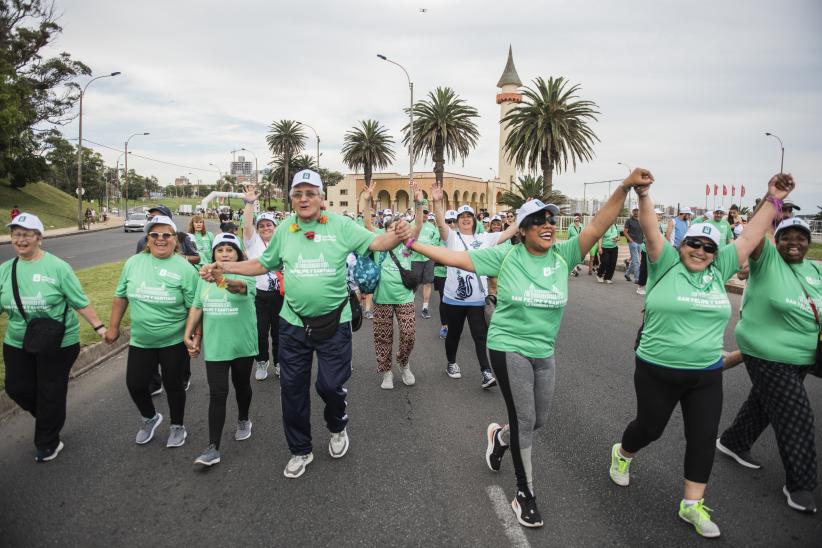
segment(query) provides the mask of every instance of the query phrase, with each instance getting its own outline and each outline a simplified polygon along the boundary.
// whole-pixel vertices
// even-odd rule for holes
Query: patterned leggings
[[[393,317],[395,313],[400,331],[399,350],[397,356],[398,364],[406,366],[415,342],[415,306],[414,302],[403,304],[374,304],[373,314],[374,342],[378,368],[378,372],[383,373],[391,371],[392,359],[394,323]]]

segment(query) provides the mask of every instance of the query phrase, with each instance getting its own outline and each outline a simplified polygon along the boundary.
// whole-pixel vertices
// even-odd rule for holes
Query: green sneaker
[[[693,525],[699,535],[708,538],[720,537],[720,531],[717,525],[712,521],[709,512],[713,511],[704,505],[704,498],[697,503],[690,506],[685,506],[684,500],[680,502],[679,516],[685,521]]]
[[[630,481],[629,470],[631,459],[626,459],[618,453],[621,443],[613,444],[611,455],[610,477],[614,483],[620,486],[628,486]]]

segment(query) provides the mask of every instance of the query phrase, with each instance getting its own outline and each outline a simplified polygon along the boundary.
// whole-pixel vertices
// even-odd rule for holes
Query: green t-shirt
[[[731,314],[731,306],[725,290],[725,282],[732,277],[738,268],[736,245],[728,246],[719,251],[712,264],[703,272],[689,272],[681,261],[679,254],[671,244],[666,241],[661,255],[656,262],[648,261],[648,276],[645,306],[645,322],[640,344],[636,353],[642,359],[653,364],[680,369],[704,369],[718,362],[723,348],[724,331]]]
[[[443,278],[447,277],[447,267],[438,263],[435,263],[434,272],[434,276]],[[440,247],[446,247],[446,244],[440,239],[437,245]]]
[[[580,224],[578,229],[576,225],[572,223],[572,224],[569,225],[568,230],[568,239],[575,238],[573,237],[578,237],[584,228],[584,224]]]
[[[667,224],[662,222],[660,222],[658,226],[659,226],[660,232],[664,235],[667,228]],[[641,252],[646,252],[646,246],[645,242],[643,242],[640,247]]]
[[[141,252],[128,259],[124,266],[114,296],[127,299],[130,305],[131,327],[130,345],[140,348],[161,348],[174,345],[183,341],[184,332],[188,309],[192,304],[198,281],[197,270],[180,255],[175,254],[166,259],[156,258],[149,253]]]
[[[280,316],[289,323],[296,326],[304,326],[298,315],[316,317],[330,312],[339,307],[348,296],[347,281],[347,255],[352,252],[363,255],[377,236],[347,217],[326,211],[327,223],[322,224],[318,221],[306,223],[293,214],[282,222],[259,261],[270,272],[283,265],[285,300]],[[350,307],[345,306],[340,319],[341,323],[349,322],[351,318]],[[299,230],[295,232],[290,229],[293,224],[299,225]],[[314,233],[314,239],[308,239],[306,235],[309,231]]]
[[[203,310],[203,335],[202,344],[205,361],[229,361],[239,357],[256,356],[258,352],[257,329],[255,301],[256,289],[255,277],[226,274],[224,278],[244,280],[248,291],[244,294],[236,294],[220,288],[215,284],[199,279],[192,306]]]
[[[200,257],[200,264],[208,264],[212,262],[212,251],[211,247],[215,236],[210,232],[207,231],[205,235],[198,233],[193,233],[197,251]]]
[[[601,238],[602,242],[602,248],[607,249],[614,248],[618,246],[618,238],[615,242],[614,238],[620,236],[620,232],[617,226],[613,223],[606,231]]]
[[[398,268],[387,252],[376,252],[373,259],[381,266],[380,279],[376,290],[374,294],[374,302],[378,304],[404,304],[413,302],[414,298],[414,293],[409,289],[403,285],[399,269]],[[404,244],[400,244],[392,251],[402,267],[408,270],[411,270],[411,257],[404,257],[402,252],[405,248]],[[375,233],[383,233],[384,229],[378,229]]]
[[[66,303],[69,308],[66,314],[66,327],[61,347],[71,346],[79,342],[79,321],[72,309],[82,309],[90,304],[72,268],[66,262],[47,252],[39,259],[34,261],[18,260],[16,272],[20,298],[29,321],[36,318],[50,318],[62,322]],[[4,343],[16,348],[22,348],[27,325],[15,302],[12,286],[11,272],[14,259],[9,259],[0,266],[0,313],[5,311],[9,318]]]
[[[742,318],[736,327],[736,338],[739,349],[744,353],[764,360],[795,365],[809,365],[815,362],[819,328],[812,310],[808,304],[806,293],[812,298],[818,311],[822,308],[822,271],[814,261],[804,260],[801,264],[791,265],[784,261],[774,246],[766,239],[762,252],[757,260],[749,259],[750,275],[742,304]]]
[[[439,230],[436,224],[425,221],[422,227],[419,235],[417,241],[424,244],[439,246],[441,240]],[[419,261],[424,262],[430,259],[421,254],[414,251],[410,258],[412,262]]]
[[[732,227],[724,219],[719,221],[711,220],[706,222],[714,226],[719,230],[721,235],[720,240],[720,248],[724,246],[733,241],[733,236]]]
[[[476,224],[477,224],[477,228],[476,233],[482,233],[487,232],[484,227],[483,223],[482,222],[478,220]]]
[[[477,274],[497,278],[497,307],[488,330],[487,347],[498,351],[515,352],[530,358],[546,358],[553,355],[556,338],[568,296],[568,280],[570,269],[582,261],[578,240],[574,239],[554,244],[545,256],[536,256],[529,253],[523,245],[505,244],[469,252]]]

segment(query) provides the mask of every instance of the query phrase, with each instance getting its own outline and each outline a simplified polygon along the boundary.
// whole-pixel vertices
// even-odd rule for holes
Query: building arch
[[[396,211],[403,213],[408,209],[410,205],[409,203],[410,201],[408,193],[404,190],[398,190],[396,194],[395,205],[396,203]]]
[[[498,191],[496,195],[496,204],[502,204],[503,194],[503,192],[499,191]]]
[[[381,190],[377,195],[376,204],[376,209],[379,211],[390,207],[391,203],[391,198],[389,193],[385,190]]]
[[[469,195],[468,191],[464,191],[462,197],[462,203],[465,204],[469,204]]]
[[[486,197],[485,193],[481,193],[479,199],[479,206],[481,209],[484,208],[488,208],[488,204],[486,202]]]
[[[478,201],[478,196],[476,192],[473,192],[471,196],[471,204],[473,208],[477,211],[478,211],[480,207],[480,203]]]

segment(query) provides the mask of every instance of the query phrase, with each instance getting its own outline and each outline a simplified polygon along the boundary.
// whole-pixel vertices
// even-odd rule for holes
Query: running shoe
[[[611,284],[614,282],[611,280],[605,280],[605,283],[607,284]]]
[[[381,389],[387,390],[391,390],[394,388],[393,377],[393,372],[389,370],[383,374],[382,378]]]
[[[491,370],[482,370],[481,374],[482,378],[481,385],[483,389],[488,389],[496,385],[497,382],[492,373]]]
[[[211,466],[220,462],[220,455],[219,451],[214,444],[210,444],[203,452],[202,454],[195,459],[194,464],[200,464],[206,466]]]
[[[630,480],[629,469],[632,459],[626,459],[619,454],[621,443],[617,443],[612,446],[610,473],[610,477],[614,483],[620,486],[628,486]]]
[[[292,455],[284,470],[284,476],[288,478],[297,478],[304,474],[307,466],[309,464],[313,461],[313,453],[309,453],[305,455]]]
[[[156,413],[152,419],[141,418],[141,426],[136,436],[135,440],[137,444],[145,444],[152,440],[157,426],[162,422],[163,418],[160,413]]]
[[[256,361],[255,378],[257,381],[261,381],[267,379],[268,375],[269,360],[263,361]]]
[[[457,379],[461,378],[461,372],[459,367],[457,363],[447,363],[446,373],[450,378]]]
[[[187,431],[183,425],[173,425],[173,423],[170,427],[170,431],[166,447],[169,448],[180,447],[184,445],[187,437]]]
[[[525,527],[534,528],[543,527],[543,521],[537,507],[535,497],[518,490],[516,496],[511,505],[519,523]]]
[[[604,278],[597,275],[596,278],[597,282],[599,283],[603,283],[605,281]]]
[[[624,276],[626,280],[627,281],[631,282],[632,280],[632,278],[630,274],[628,273],[627,272]]]
[[[370,310],[366,310],[364,314],[364,316],[365,318],[370,320],[373,319],[373,312]]]
[[[340,458],[345,455],[349,448],[349,439],[345,428],[340,433],[332,433],[331,436],[328,447],[330,455],[334,458]]]
[[[704,505],[704,499],[701,499],[695,504],[686,507],[684,499],[680,502],[679,517],[694,526],[697,533],[702,536],[708,538],[720,537],[720,531],[717,525],[711,519],[710,513],[712,510]]]
[[[448,332],[448,326],[444,326],[440,328],[439,333],[439,337],[444,340],[447,336]]]
[[[234,439],[237,441],[241,441],[249,439],[251,437],[252,423],[250,420],[238,420],[237,428],[235,432]]]
[[[157,396],[162,394],[163,393],[163,389],[162,385],[157,388],[151,391],[151,396]]]
[[[59,441],[57,446],[55,448],[42,450],[41,449],[37,449],[35,458],[36,462],[47,462],[55,459],[64,447],[63,441]]]
[[[487,437],[486,462],[489,468],[493,471],[498,472],[501,466],[501,461],[508,447],[507,445],[503,445],[499,437],[503,427],[496,423],[490,423],[487,428]]]
[[[783,486],[783,494],[786,496],[789,507],[800,512],[809,513],[816,513],[817,510],[815,501],[812,492],[803,490],[798,490],[793,492],[789,492],[786,486]]]
[[[763,468],[761,464],[752,458],[750,451],[734,451],[721,443],[721,438],[717,438],[716,443],[716,448],[722,453],[730,457],[742,466],[753,469],[758,469]]]
[[[407,386],[413,386],[415,383],[415,377],[410,369],[410,365],[402,366],[400,364],[399,369],[400,369],[402,382]]]
[[[646,291],[644,287],[639,287],[636,289],[636,293],[639,295],[645,295],[646,293]]]
[[[421,317],[424,319],[429,319],[432,317],[430,313],[428,308],[423,308],[421,312]]]
[[[276,363],[274,367],[274,371],[273,371],[275,376],[280,377],[281,371],[280,364],[278,363]]]
[[[184,389],[186,392],[189,391],[189,390],[191,386],[191,382],[189,378],[187,381],[186,379],[185,387]]]

